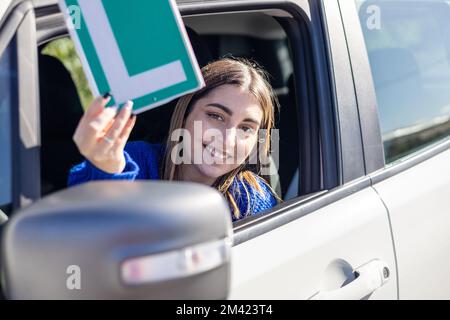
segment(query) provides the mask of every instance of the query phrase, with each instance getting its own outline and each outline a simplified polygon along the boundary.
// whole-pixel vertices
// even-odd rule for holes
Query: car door
[[[316,52],[314,70],[319,88],[327,92],[322,75],[324,65],[329,65],[334,85],[330,88],[338,116],[334,120],[340,139],[338,149],[340,165],[340,186],[288,200],[266,215],[241,222],[234,226],[235,238],[232,253],[232,274],[230,299],[397,299],[397,285],[396,264],[388,213],[376,190],[372,188],[369,177],[365,177],[364,156],[353,78],[338,1],[310,2],[311,7],[303,2],[294,2],[307,17],[307,23],[311,28],[312,50]],[[330,53],[329,60],[320,60],[324,37]],[[321,101],[318,108],[326,108],[326,101]],[[373,148],[382,154],[382,148],[379,144]],[[326,128],[321,127],[322,134],[326,136]],[[324,163],[324,170],[332,166]],[[322,13],[325,20],[319,19]]]
[[[357,7],[351,0],[347,5],[349,14],[361,23],[375,85],[386,165],[380,170],[371,175],[375,190],[381,197],[390,215],[398,267],[399,299],[450,299],[450,277],[448,273],[450,266],[450,239],[448,231],[450,227],[450,127],[450,5],[447,1],[359,1]]]
[[[367,180],[346,187],[305,203],[290,203],[292,206],[279,211],[277,216],[269,217],[239,230],[235,234],[237,241],[243,241],[232,248],[232,268],[231,299],[307,299],[311,298],[326,299],[397,299],[395,260],[386,210],[375,191],[371,188]],[[362,189],[350,195],[345,193],[355,189]]]
[[[11,81],[2,83],[2,121],[3,125],[2,140],[4,142],[5,154],[4,158],[7,178],[3,177],[5,184],[2,188],[10,200],[9,207],[5,209],[8,214],[16,209],[31,203],[40,198],[39,179],[39,122],[37,82],[34,76],[36,72],[36,27],[32,1],[19,1],[7,6],[0,21],[0,55],[3,60],[2,76],[4,81]]]
[[[34,80],[29,76],[32,71],[33,59],[33,42],[28,42],[33,39],[34,19],[31,3],[26,1],[11,6],[11,1],[6,1],[0,8],[0,155],[0,235],[11,213],[21,206],[29,203],[29,199],[38,197],[33,188],[36,184],[27,182],[37,178],[33,166],[25,167],[26,159],[33,160],[37,159],[36,147],[37,143],[36,135],[36,113],[24,111],[33,110],[36,106],[37,99],[32,96],[37,92],[33,90]],[[0,297],[4,296],[0,292]]]

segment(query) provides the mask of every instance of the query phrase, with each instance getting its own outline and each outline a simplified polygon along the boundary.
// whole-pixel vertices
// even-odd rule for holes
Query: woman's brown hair
[[[202,72],[205,83],[205,87],[198,91],[181,97],[178,101],[171,119],[169,134],[166,143],[166,149],[162,165],[162,176],[164,180],[180,180],[179,165],[174,164],[170,156],[174,148],[179,145],[179,141],[172,141],[171,136],[175,130],[184,128],[186,119],[190,112],[193,105],[200,99],[216,88],[223,85],[235,85],[243,88],[247,90],[257,99],[263,111],[263,118],[259,129],[265,129],[262,151],[267,158],[270,151],[270,139],[271,131],[274,126],[274,121],[275,107],[278,107],[278,103],[268,79],[268,74],[260,67],[246,59],[238,58],[223,58],[208,64],[202,68]],[[247,184],[255,188],[261,195],[263,192],[252,170],[259,174],[261,166],[260,157],[257,157],[256,165],[250,166],[249,157],[240,166],[217,179],[213,185],[216,188],[227,198],[230,204],[233,209],[233,213],[237,219],[250,213],[250,199],[247,198],[248,209],[246,213],[241,213],[238,207],[236,196],[242,196],[231,193],[230,188],[235,178],[243,183],[244,189]],[[277,200],[281,200],[262,177],[261,179],[273,193]],[[259,139],[256,145],[257,150],[261,150]],[[248,191],[245,196],[249,197]]]

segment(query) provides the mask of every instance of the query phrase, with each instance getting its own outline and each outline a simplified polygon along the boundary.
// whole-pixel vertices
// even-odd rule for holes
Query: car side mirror
[[[230,253],[232,242],[232,228],[230,210],[224,197],[213,188],[195,183],[157,181],[96,181],[73,187],[53,194],[14,214],[6,224],[3,234],[2,251],[4,291],[7,298],[12,299],[224,299],[228,296],[230,279]]]

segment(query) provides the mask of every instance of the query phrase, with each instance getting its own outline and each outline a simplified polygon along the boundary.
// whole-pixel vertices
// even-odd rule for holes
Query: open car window
[[[275,129],[274,138],[277,139],[270,165],[275,168],[274,173],[264,177],[283,200],[299,197],[300,166],[299,113],[295,92],[295,80],[290,40],[284,29],[277,19],[266,12],[242,12],[237,13],[191,16],[183,18],[187,31],[200,66],[204,66],[209,62],[227,56],[250,58],[266,70],[280,106],[275,115]],[[92,94],[90,90],[79,59],[70,38],[68,35],[55,39],[50,39],[39,46],[39,62],[42,126],[42,147],[41,158],[42,196],[66,187],[68,173],[71,167],[83,160],[73,142],[72,137],[78,122],[92,98]],[[130,141],[143,140],[152,143],[163,143],[167,136],[171,117],[176,101],[172,101],[166,105],[140,114],[130,137]],[[65,119],[65,126],[60,126],[58,120]]]

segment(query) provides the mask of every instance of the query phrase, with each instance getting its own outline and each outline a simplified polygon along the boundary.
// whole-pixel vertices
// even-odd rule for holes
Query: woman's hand
[[[116,116],[117,107],[105,107],[111,98],[109,95],[106,97],[97,97],[91,104],[81,119],[74,134],[73,139],[79,150],[82,155],[98,168],[109,173],[121,173],[125,167],[125,160],[123,150],[136,121],[136,116],[131,116],[132,106],[132,101],[127,102]]]

